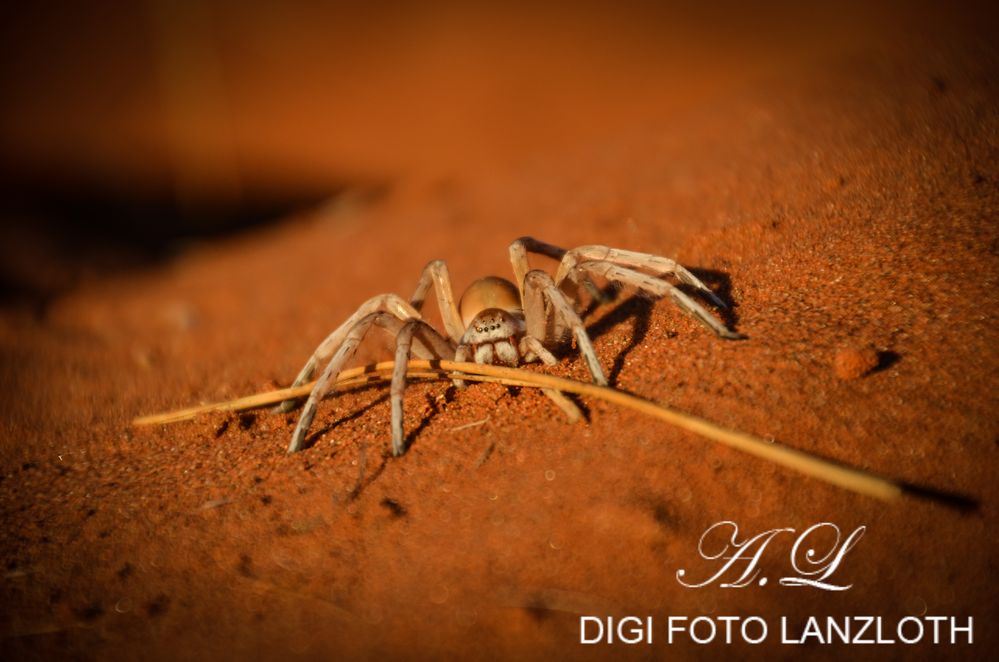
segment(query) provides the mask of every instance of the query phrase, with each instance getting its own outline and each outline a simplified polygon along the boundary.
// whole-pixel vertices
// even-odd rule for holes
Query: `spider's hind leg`
[[[644,273],[609,262],[594,260],[579,263],[573,267],[573,272],[589,277],[598,277],[632,286],[660,297],[669,297],[675,304],[717,335],[725,339],[745,339],[746,336],[730,330],[700,304],[671,283]]]
[[[641,269],[653,273],[658,277],[669,274],[673,275],[681,282],[693,287],[719,308],[727,309],[727,305],[704,283],[688,270],[674,260],[658,255],[608,247],[599,245],[589,245],[575,248],[565,252],[554,279],[558,287],[567,279],[576,283],[582,270],[578,268],[584,262],[602,262],[626,268],[633,271]]]

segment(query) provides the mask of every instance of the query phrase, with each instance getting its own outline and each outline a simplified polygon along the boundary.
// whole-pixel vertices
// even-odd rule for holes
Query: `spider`
[[[395,367],[391,382],[391,422],[393,455],[405,453],[403,430],[403,394],[406,383],[406,363],[411,356],[423,359],[447,359],[514,366],[537,361],[550,365],[558,363],[550,347],[556,349],[572,336],[595,384],[608,384],[584,326],[565,290],[572,289],[565,283],[592,288],[592,279],[600,278],[629,285],[656,296],[667,297],[724,340],[745,337],[728,329],[695,300],[661,277],[669,275],[694,288],[721,309],[727,307],[705,284],[677,262],[661,256],[595,245],[583,246],[568,250],[526,236],[512,242],[508,250],[516,283],[492,275],[471,283],[456,305],[446,262],[434,259],[423,269],[415,291],[408,302],[395,294],[382,294],[369,299],[319,345],[295,379],[293,387],[308,382],[321,362],[327,362],[301,413],[287,452],[301,451],[318,406],[373,324],[395,335]],[[446,336],[424,321],[420,313],[430,287],[434,286]],[[582,415],[575,403],[558,391],[547,389],[543,392],[575,422]],[[554,277],[542,270],[529,270],[528,253],[540,254],[561,261]],[[296,400],[285,400],[277,409],[283,413],[294,408]],[[463,388],[463,380],[455,379],[455,386]]]

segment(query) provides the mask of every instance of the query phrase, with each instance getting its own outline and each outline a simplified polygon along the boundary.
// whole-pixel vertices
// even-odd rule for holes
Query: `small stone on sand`
[[[834,370],[837,377],[846,380],[858,379],[872,372],[879,365],[879,354],[873,347],[849,347],[840,349],[836,354],[833,363]]]

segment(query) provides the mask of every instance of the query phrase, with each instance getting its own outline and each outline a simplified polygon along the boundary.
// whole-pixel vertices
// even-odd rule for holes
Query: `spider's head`
[[[478,313],[471,321],[462,338],[461,344],[470,346],[474,362],[482,364],[502,364],[515,367],[520,363],[519,340],[525,333],[525,325],[522,315],[496,308],[488,308]]]
[[[524,332],[524,322],[522,316],[497,308],[489,308],[480,312],[471,320],[464,337],[469,344],[479,344],[487,342],[494,342],[522,336]]]

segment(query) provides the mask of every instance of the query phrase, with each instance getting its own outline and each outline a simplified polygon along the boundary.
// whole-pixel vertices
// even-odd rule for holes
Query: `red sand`
[[[984,657],[997,646],[996,532],[999,338],[992,317],[999,302],[997,57],[977,44],[916,43],[812,63],[747,87],[733,86],[696,106],[513,169],[492,166],[441,175],[416,167],[375,202],[337,205],[228,243],[193,247],[169,264],[140,274],[92,279],[56,301],[41,321],[17,307],[0,311],[2,389],[0,647],[3,657],[206,657],[436,654],[489,656],[818,655]],[[293,457],[283,453],[296,418],[261,412],[144,429],[129,427],[132,416],[244,395],[288,383],[318,341],[370,294],[411,291],[421,267],[431,258],[447,259],[458,289],[485,273],[507,274],[506,246],[523,233],[567,246],[600,243],[677,257],[734,303],[731,320],[748,341],[721,342],[667,303],[626,299],[591,316],[599,357],[617,386],[744,431],[924,487],[968,495],[980,504],[972,513],[914,497],[886,504],[821,483],[611,406],[590,402],[590,423],[569,426],[539,393],[482,384],[454,394],[444,384],[416,385],[407,392],[406,430],[416,432],[404,458],[388,459],[389,411],[384,389],[341,395],[320,407],[315,446]],[[779,616],[880,615],[892,622],[906,615],[974,616],[974,646],[852,647],[745,645],[578,646],[580,614],[600,615],[759,615],[776,627]],[[835,577],[854,586],[839,593],[781,586],[686,589],[675,578],[679,567],[700,578],[713,567],[696,556],[701,532],[720,520],[736,520],[744,533],[827,522],[867,531]],[[881,353],[881,367],[859,379],[839,380],[833,363],[840,348],[869,346]],[[785,538],[761,566],[771,579],[786,571],[789,544]],[[585,379],[582,362],[569,356],[552,372]],[[373,341],[363,359],[388,358],[389,342]]]

